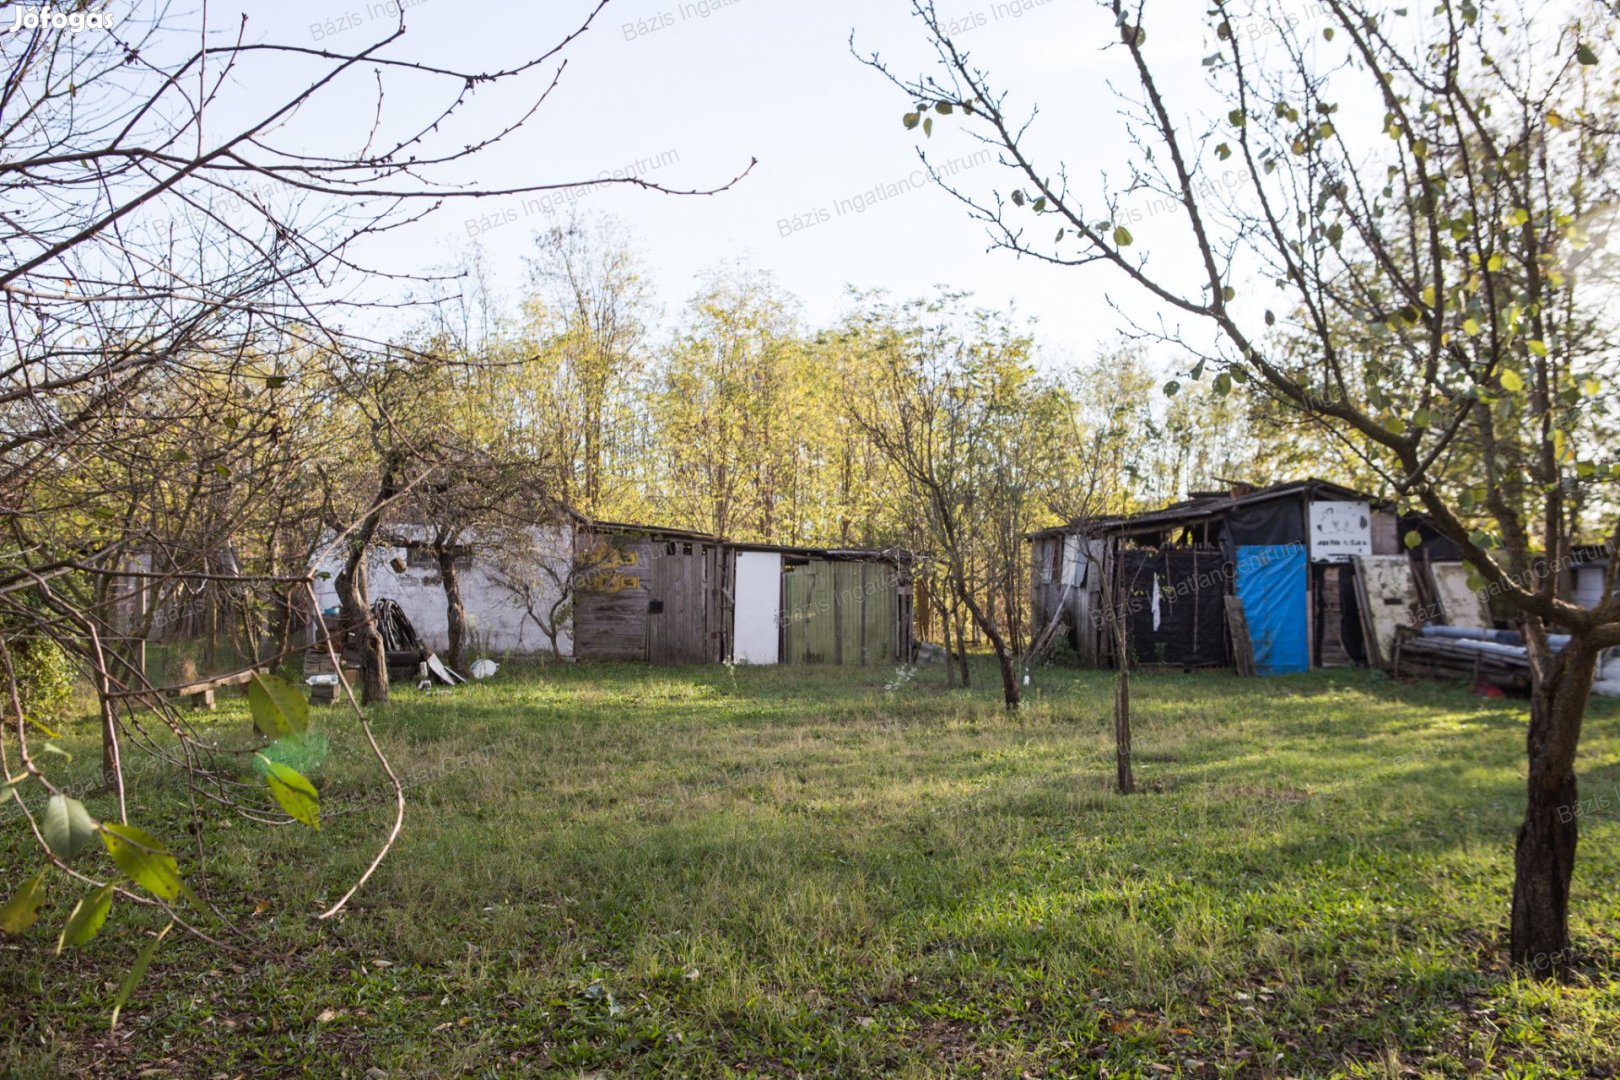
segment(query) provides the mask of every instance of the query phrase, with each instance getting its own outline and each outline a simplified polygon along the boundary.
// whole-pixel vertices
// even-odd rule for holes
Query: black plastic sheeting
[[[1230,664],[1225,622],[1224,597],[1229,590],[1231,566],[1218,548],[1166,548],[1154,550],[1125,548],[1120,551],[1121,584],[1126,606],[1126,623],[1132,662],[1184,666],[1226,666]],[[1154,626],[1155,588],[1157,588],[1158,628]]]
[[[1226,516],[1223,542],[1229,552],[1241,546],[1278,546],[1294,544],[1304,545],[1307,541],[1304,497],[1293,498],[1279,498],[1236,507]]]

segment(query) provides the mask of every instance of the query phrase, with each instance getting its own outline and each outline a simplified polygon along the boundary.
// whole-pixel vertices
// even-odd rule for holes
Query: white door
[[[782,561],[779,553],[743,551],[737,554],[733,659],[738,663],[779,664],[779,640]]]

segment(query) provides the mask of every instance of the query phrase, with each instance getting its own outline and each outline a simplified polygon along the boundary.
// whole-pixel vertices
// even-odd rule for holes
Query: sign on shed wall
[[[1365,502],[1333,501],[1312,501],[1309,510],[1310,536],[1310,553],[1312,561],[1343,562],[1357,556],[1369,556],[1373,554],[1371,506]]]

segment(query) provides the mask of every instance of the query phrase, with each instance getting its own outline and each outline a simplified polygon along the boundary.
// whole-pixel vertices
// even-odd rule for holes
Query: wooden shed
[[[910,663],[913,652],[913,622],[912,555],[898,551],[811,548],[753,544],[726,545],[726,588],[732,659],[739,663],[880,666]]]

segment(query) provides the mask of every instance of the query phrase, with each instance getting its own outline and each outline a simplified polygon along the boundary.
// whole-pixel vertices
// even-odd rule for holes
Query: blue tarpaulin
[[[1237,553],[1236,594],[1242,603],[1249,628],[1257,674],[1264,676],[1309,671],[1309,655],[1307,606],[1306,551],[1302,545],[1277,545],[1273,546],[1238,546]]]

